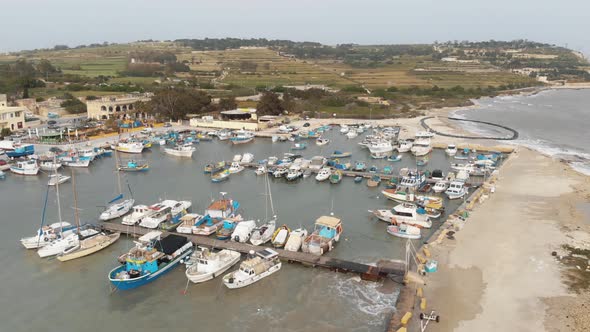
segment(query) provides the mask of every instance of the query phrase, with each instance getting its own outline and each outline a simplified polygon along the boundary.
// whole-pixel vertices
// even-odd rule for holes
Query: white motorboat
[[[123,217],[122,222],[122,224],[132,226],[137,224],[141,222],[142,218],[154,212],[146,205],[137,205],[132,207],[132,213],[128,215]]]
[[[229,139],[231,136],[231,132],[227,131],[218,131],[217,134],[217,136],[220,141],[224,141]]]
[[[110,205],[100,214],[99,219],[105,221],[113,219],[118,218],[128,213],[132,209],[135,200],[131,198],[118,203],[111,201]],[[122,194],[118,197],[122,198]]]
[[[80,230],[79,233],[73,233],[58,239],[43,247],[38,250],[37,253],[39,257],[43,258],[57,255],[73,248],[79,246],[80,238],[89,238],[95,235],[99,234],[99,232],[93,228],[89,228]]]
[[[277,167],[273,172],[273,177],[278,178],[280,178],[284,176],[289,172],[288,168],[284,167]]]
[[[304,239],[308,236],[308,231],[304,228],[299,228],[292,231],[291,232],[289,237],[284,247],[285,250],[290,251],[296,252],[299,251],[302,245]]]
[[[436,182],[434,186],[433,187],[433,191],[436,193],[441,193],[447,190],[448,186],[448,182],[443,180]]]
[[[452,163],[450,168],[458,172],[464,171],[470,174],[474,173],[476,169],[475,165],[472,163],[460,164],[456,163]]]
[[[346,136],[348,139],[352,139],[357,137],[358,136],[358,132],[355,130],[349,130],[346,134]]]
[[[233,289],[244,287],[254,283],[280,270],[281,266],[281,262],[278,257],[278,253],[271,249],[268,248],[255,253],[251,252],[248,259],[241,263],[239,269],[224,276],[223,278],[223,282],[226,287]]]
[[[370,144],[368,147],[371,154],[371,157],[375,159],[380,159],[385,158],[391,155],[393,150],[393,146],[389,140],[380,140]]]
[[[62,164],[55,161],[47,160],[45,161],[41,161],[39,164],[39,166],[41,170],[49,172],[50,171],[52,172],[62,167]]]
[[[234,156],[232,161],[235,162],[240,162],[242,159],[242,155],[238,154],[234,155]]]
[[[399,224],[404,223],[421,228],[432,228],[432,222],[426,214],[425,210],[416,206],[415,204],[409,203],[402,203],[389,210],[384,209],[380,210],[370,211],[379,219],[386,222],[399,225]]]
[[[211,280],[225,272],[234,265],[239,262],[241,255],[239,252],[231,250],[225,249],[217,252],[213,252],[207,248],[201,248],[193,253],[188,260],[185,274],[190,281],[194,283],[199,283]]]
[[[240,165],[238,162],[232,162],[232,163],[229,169],[229,173],[233,174],[241,172],[245,167]]]
[[[254,229],[250,238],[250,242],[254,245],[261,245],[270,241],[275,231],[276,227],[276,219],[269,220],[270,221],[255,228]]]
[[[455,156],[458,151],[457,146],[454,144],[449,144],[445,150],[445,153],[449,156]]]
[[[340,133],[345,134],[347,134],[349,131],[349,127],[346,125],[342,124],[341,126],[340,124]]]
[[[53,241],[61,237],[64,237],[74,233],[76,228],[67,222],[57,222],[43,227],[37,230],[37,235],[21,239],[20,241],[23,246],[27,249],[37,249],[45,246],[49,244]]]
[[[454,181],[449,184],[449,187],[445,192],[449,199],[458,199],[464,197],[467,193],[467,191],[465,187],[463,182],[458,181]]]
[[[230,136],[230,141],[234,144],[241,144],[248,143],[254,140],[254,134],[251,132],[243,130],[237,130],[239,131],[235,131],[233,136],[231,138]]]
[[[249,163],[253,162],[254,158],[254,155],[250,153],[244,153],[241,160],[242,163]]]
[[[12,173],[23,175],[37,175],[40,169],[40,168],[37,163],[36,160],[28,160],[24,161],[17,161],[14,165],[10,166],[10,169]]]
[[[387,233],[388,233],[397,237],[409,239],[420,239],[421,235],[420,229],[416,227],[410,225],[404,224],[400,224],[402,225],[391,225],[387,227]]]
[[[309,163],[308,168],[312,170],[319,170],[326,165],[327,161],[327,160],[325,157],[321,156],[315,156],[313,157],[312,157]]]
[[[323,167],[318,173],[315,178],[318,181],[324,181],[331,177],[332,172],[330,168],[326,167]]]
[[[77,149],[77,155],[82,158],[84,159],[88,159],[91,161],[93,161],[97,155],[93,147],[83,147],[85,148],[81,148]]]
[[[267,173],[267,169],[264,165],[260,165],[255,171],[255,174],[258,175],[263,175]]]
[[[286,176],[286,179],[289,181],[293,181],[301,177],[302,177],[303,173],[301,170],[301,167],[300,167],[296,165],[290,167]]]
[[[431,142],[429,138],[420,138],[415,140],[410,151],[416,156],[424,156],[430,153],[432,150]]]
[[[413,146],[413,140],[400,140],[398,145],[397,149],[399,153],[408,152],[410,151]]]
[[[82,159],[76,158],[76,159],[68,161],[63,161],[63,165],[65,166],[72,167],[85,168],[89,167],[90,163],[90,159]]]
[[[330,140],[325,138],[320,137],[316,139],[316,145],[318,146],[322,146],[326,145],[330,143]]]
[[[232,241],[244,243],[247,242],[256,226],[256,222],[253,220],[249,220],[245,221],[242,221],[237,224],[232,234],[231,235],[231,239]]]
[[[186,157],[190,158],[196,149],[196,148],[192,146],[192,143],[185,143],[185,144],[174,146],[176,147],[170,148],[166,148],[164,149],[165,153],[175,156],[182,157]]]
[[[51,186],[53,186],[67,182],[72,177],[59,174],[50,174],[49,177],[48,185]]]
[[[427,131],[421,131],[416,133],[415,136],[417,139],[422,138],[431,138],[435,136],[435,133],[429,130]]]
[[[164,204],[163,202],[152,205],[148,208],[152,211],[146,216],[144,216],[139,224],[139,226],[152,229],[156,229],[163,222],[167,220],[170,216],[172,207],[168,204]]]
[[[145,147],[143,143],[141,142],[119,142],[114,148],[115,150],[120,152],[137,154],[142,153]]]

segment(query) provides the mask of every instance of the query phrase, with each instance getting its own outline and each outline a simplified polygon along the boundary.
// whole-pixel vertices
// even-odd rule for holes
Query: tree
[[[265,92],[261,97],[257,105],[257,116],[270,115],[279,115],[283,113],[284,109],[282,103],[277,94],[270,92]]]
[[[158,116],[175,121],[185,119],[188,114],[198,114],[207,112],[208,107],[211,103],[211,97],[204,92],[181,88],[165,88],[157,91],[149,102],[144,105],[147,112],[153,115]]]
[[[49,60],[45,59],[41,59],[39,63],[38,63],[36,67],[37,71],[46,77],[50,74],[58,72],[58,70],[53,66]]]
[[[219,104],[219,108],[223,110],[232,110],[237,108],[237,104],[235,98],[236,97],[230,96],[232,97],[222,98],[220,99]]]
[[[8,128],[2,128],[2,130],[0,132],[0,137],[4,138],[5,137],[10,136],[12,133],[10,129]]]

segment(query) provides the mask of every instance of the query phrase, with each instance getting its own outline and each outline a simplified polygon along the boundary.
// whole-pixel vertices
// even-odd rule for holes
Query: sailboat
[[[122,193],[120,175],[117,171],[117,181],[118,185],[119,195],[114,198],[107,203],[109,204],[105,210],[99,217],[100,220],[105,221],[121,217],[129,212],[133,206],[136,201],[132,198],[117,202],[125,197]],[[118,163],[118,155],[116,150],[115,153],[115,165],[119,164]]]
[[[37,253],[41,258],[54,256],[79,246],[81,239],[87,239],[100,233],[92,228],[81,229],[79,222],[77,204],[77,197],[75,187],[75,178],[73,168],[72,171],[72,186],[74,194],[75,210],[76,222],[77,230],[74,232],[65,236],[64,236],[62,232],[62,236],[49,244],[39,249]],[[61,212],[59,198],[59,185],[56,185],[58,210],[59,218],[61,221]]]
[[[265,217],[268,221],[268,203],[270,198],[270,204],[272,216],[271,220],[259,226],[254,229],[250,238],[250,242],[254,245],[261,245],[271,240],[276,228],[276,216],[274,210],[274,206],[272,201],[272,197],[270,185],[270,181],[268,181],[268,174],[265,178],[266,185],[268,192],[266,199],[266,215]]]

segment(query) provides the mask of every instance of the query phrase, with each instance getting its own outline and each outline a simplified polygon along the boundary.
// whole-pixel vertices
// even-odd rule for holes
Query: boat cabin
[[[205,215],[207,215],[214,219],[219,218],[225,218],[231,216],[239,207],[239,202],[229,199],[222,199],[213,202],[205,211]]]
[[[342,224],[340,219],[335,217],[329,216],[322,216],[317,219],[315,223],[315,228],[314,232],[318,232],[316,233],[323,238],[332,239],[338,236],[342,231]]]

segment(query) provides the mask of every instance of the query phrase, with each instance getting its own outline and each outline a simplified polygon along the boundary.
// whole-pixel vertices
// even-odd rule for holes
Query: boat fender
[[[49,240],[46,236],[44,239],[45,242],[48,242]]]

